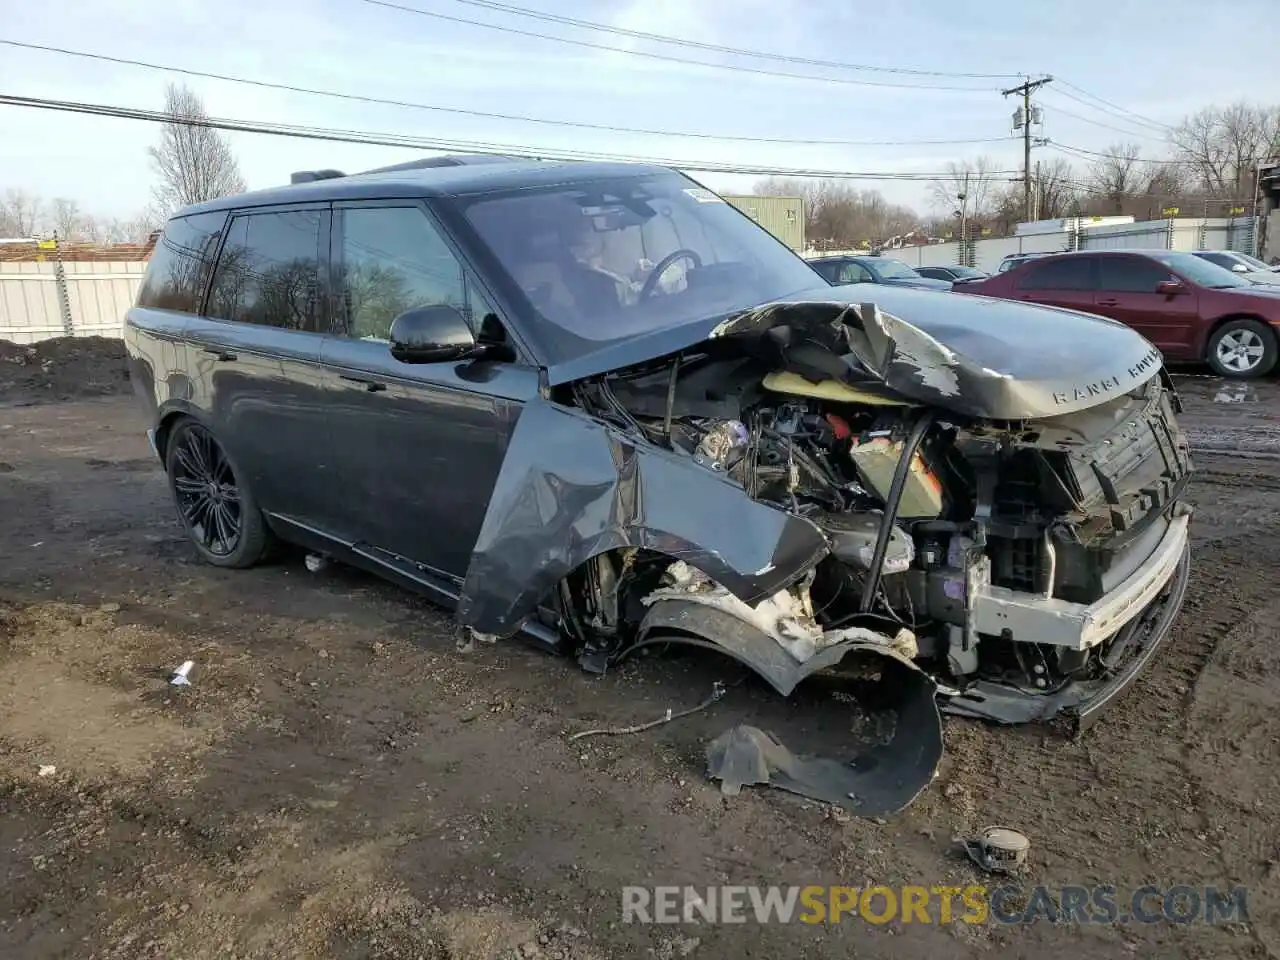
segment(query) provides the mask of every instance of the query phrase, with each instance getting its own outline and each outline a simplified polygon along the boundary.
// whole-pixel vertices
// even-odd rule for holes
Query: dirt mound
[[[0,402],[17,402],[24,403],[126,393],[130,390],[123,342],[118,339],[98,337],[61,337],[23,345],[0,339]]]

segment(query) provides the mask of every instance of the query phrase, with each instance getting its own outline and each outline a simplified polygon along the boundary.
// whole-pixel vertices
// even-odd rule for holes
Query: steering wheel
[[[654,293],[663,274],[673,263],[680,259],[685,258],[691,261],[695,269],[701,268],[703,264],[700,256],[696,251],[686,248],[680,248],[663,257],[654,268],[643,284],[637,298],[638,301],[643,301]]]

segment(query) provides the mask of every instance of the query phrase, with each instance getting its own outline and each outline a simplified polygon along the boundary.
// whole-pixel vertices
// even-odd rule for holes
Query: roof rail
[[[400,171],[492,163],[516,162],[524,159],[512,156],[481,154],[458,154],[425,158],[363,171],[368,174]]]
[[[347,175],[341,171],[330,169],[324,169],[312,171],[300,171],[291,173],[290,184],[298,184],[345,177]]]

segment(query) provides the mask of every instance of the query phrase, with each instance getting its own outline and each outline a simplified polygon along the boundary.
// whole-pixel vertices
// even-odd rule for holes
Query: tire
[[[204,425],[193,419],[184,419],[171,429],[165,448],[165,467],[179,520],[203,560],[215,566],[227,568],[248,568],[263,559],[271,545],[271,534],[258,506],[227,453]]]
[[[1205,358],[1210,367],[1221,376],[1236,379],[1248,379],[1264,376],[1275,367],[1278,356],[1278,348],[1275,334],[1268,325],[1256,320],[1242,318],[1228,321],[1213,332],[1208,341]]]

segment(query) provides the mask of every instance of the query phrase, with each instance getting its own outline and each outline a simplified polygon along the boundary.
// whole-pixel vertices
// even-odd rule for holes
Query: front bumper
[[[1144,611],[1172,579],[1187,549],[1190,516],[1185,514],[1173,518],[1152,554],[1140,567],[1107,594],[1090,604],[1080,604],[978,583],[971,594],[969,615],[977,633],[995,636],[1007,636],[1016,641],[1059,646],[1074,650],[1088,650],[1116,633]]]
[[[1184,546],[1164,591],[1124,627],[1116,642],[1127,644],[1129,657],[1110,673],[1094,680],[1070,682],[1052,693],[1024,690],[988,681],[977,681],[960,690],[940,690],[940,707],[945,713],[1009,724],[1048,720],[1063,714],[1073,717],[1077,733],[1086,728],[1120,695],[1128,688],[1151,660],[1170,632],[1184,601],[1190,576],[1190,549]]]

